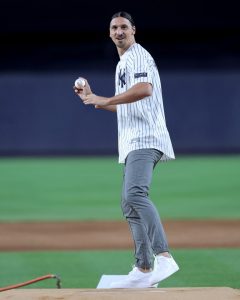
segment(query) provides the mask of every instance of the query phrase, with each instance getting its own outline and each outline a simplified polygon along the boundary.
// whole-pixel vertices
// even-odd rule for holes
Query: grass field
[[[120,195],[122,176],[122,165],[117,164],[117,158],[96,158],[60,158],[48,159],[44,158],[16,159],[0,159],[0,221],[39,220],[81,220],[122,219],[120,208]],[[162,218],[187,219],[204,218],[217,219],[240,218],[240,156],[213,156],[209,157],[181,157],[174,161],[160,164],[156,167],[150,196],[156,204],[160,212]]]
[[[33,220],[39,221],[52,220],[110,220],[122,219],[122,214],[119,206],[122,172],[122,166],[118,164],[116,158],[93,158],[0,158],[0,222],[11,222]],[[212,156],[194,157],[179,157],[176,161],[160,164],[156,167],[150,196],[156,204],[163,219],[240,219],[240,156]],[[50,273],[59,273],[62,277],[64,288],[94,288],[102,274],[124,274],[129,271],[133,262],[133,251],[82,251],[80,252],[42,252],[0,253],[0,285],[3,286],[19,282]],[[227,286],[240,289],[240,249],[173,249],[173,253],[180,265],[181,271],[162,283],[162,287]],[[56,287],[51,280],[37,284],[38,287]]]
[[[0,253],[0,263],[1,267],[0,280],[2,286],[20,282],[51,273],[61,275],[63,288],[95,288],[102,274],[126,274],[130,271],[133,260],[132,251],[83,251],[79,252],[36,252],[14,253]],[[187,287],[226,286],[234,288],[240,288],[239,280],[240,276],[239,260],[240,258],[239,249],[201,249],[197,250],[183,249],[171,251],[180,265],[181,270],[173,276],[161,283],[161,287]],[[50,280],[30,286],[32,288],[37,287],[56,288],[54,280]]]

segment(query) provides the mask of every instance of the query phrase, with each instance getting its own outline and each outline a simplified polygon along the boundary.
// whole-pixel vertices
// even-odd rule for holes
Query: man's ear
[[[134,26],[132,26],[133,32],[133,36],[136,32],[136,27]]]

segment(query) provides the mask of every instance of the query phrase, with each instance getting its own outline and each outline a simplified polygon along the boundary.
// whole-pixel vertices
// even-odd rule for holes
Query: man
[[[110,25],[110,37],[116,46],[120,59],[116,69],[115,85],[116,89],[115,96],[111,97],[103,97],[93,94],[87,81],[85,86],[81,89],[74,88],[75,92],[79,95],[85,105],[95,105],[95,107],[117,112],[118,130],[119,163],[124,163],[124,171],[121,203],[123,214],[128,221],[135,245],[135,265],[133,269],[124,280],[112,283],[111,288],[143,288],[154,287],[161,281],[176,272],[179,268],[170,253],[164,230],[158,212],[148,196],[153,170],[158,161],[165,161],[175,158],[169,134],[166,126],[159,74],[153,58],[142,46],[135,41],[136,28],[132,18],[127,12],[119,12],[113,15]],[[152,268],[153,254],[155,257],[153,270]]]

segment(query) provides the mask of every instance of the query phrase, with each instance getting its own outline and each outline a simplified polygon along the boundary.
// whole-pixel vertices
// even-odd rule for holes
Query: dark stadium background
[[[95,110],[91,107],[85,107],[74,94],[72,88],[74,80],[79,76],[87,77],[95,94],[110,96],[114,93],[114,73],[118,58],[116,50],[109,37],[108,29],[111,16],[120,9],[131,13],[137,26],[136,40],[144,46],[155,58],[161,77],[166,117],[174,148],[177,153],[237,153],[240,149],[240,30],[239,5],[237,1],[135,1],[124,2],[62,1],[10,1],[0,1],[0,155],[35,155],[94,154],[117,154],[117,129],[116,116],[108,112]]]

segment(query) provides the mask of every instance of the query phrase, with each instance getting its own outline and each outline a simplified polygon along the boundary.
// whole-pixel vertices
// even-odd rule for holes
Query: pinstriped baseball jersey
[[[118,131],[118,139],[119,163],[124,163],[129,152],[134,150],[148,148],[154,148],[163,152],[162,161],[170,160],[175,158],[170,136],[166,126],[160,79],[156,65],[151,55],[140,44],[134,43],[120,58],[120,60],[116,68],[115,83],[115,96],[126,91],[134,85],[140,82],[147,82],[151,84],[153,88],[152,95],[141,100],[131,103],[117,105]]]

